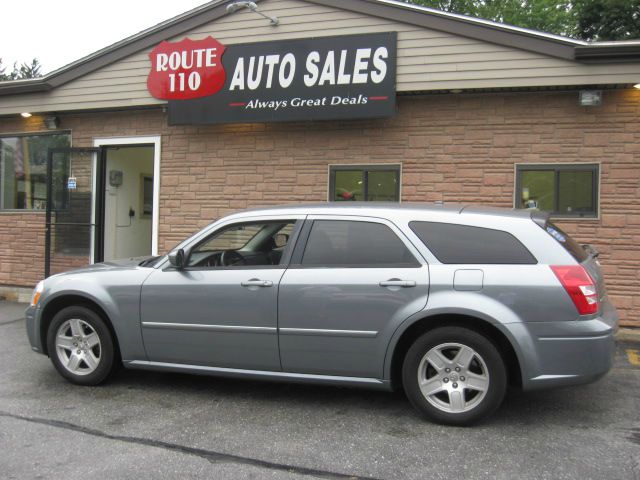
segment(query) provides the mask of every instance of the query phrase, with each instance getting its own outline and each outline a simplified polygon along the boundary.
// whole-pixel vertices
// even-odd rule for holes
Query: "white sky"
[[[42,73],[50,72],[138,32],[191,9],[208,2],[203,0],[2,0],[2,24],[0,31],[0,57],[6,72],[12,70],[14,62],[30,62],[35,56],[43,66]]]

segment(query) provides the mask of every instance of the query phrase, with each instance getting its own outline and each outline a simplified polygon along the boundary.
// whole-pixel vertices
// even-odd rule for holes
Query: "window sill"
[[[39,214],[46,215],[46,210],[23,209],[3,209],[1,210],[0,211],[0,215],[5,214],[9,215],[22,214]]]
[[[550,217],[552,220],[573,221],[600,221],[600,216],[590,216],[584,215],[586,216],[568,215],[561,215],[551,214]]]

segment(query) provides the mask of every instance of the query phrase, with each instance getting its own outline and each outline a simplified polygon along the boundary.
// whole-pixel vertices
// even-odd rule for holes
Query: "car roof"
[[[474,214],[527,219],[532,219],[538,223],[543,223],[547,221],[549,215],[543,212],[520,209],[513,209],[485,206],[478,206],[443,202],[429,203],[361,202],[343,202],[309,203],[278,205],[245,210],[231,215],[237,217],[260,215],[313,214],[321,214],[328,215],[335,214],[372,216],[385,215],[392,215],[401,212],[407,212],[413,210],[417,212],[435,212],[455,214]]]

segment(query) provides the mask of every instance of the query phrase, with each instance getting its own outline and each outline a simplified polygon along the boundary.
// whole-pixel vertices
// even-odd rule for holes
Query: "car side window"
[[[227,268],[249,266],[276,266],[281,264],[283,256],[296,222],[295,220],[280,220],[276,221],[249,222],[234,224],[216,231],[191,250],[186,267]]]
[[[312,267],[383,267],[387,266],[402,267],[414,267],[421,266],[399,237],[387,225],[372,222],[339,220],[314,220],[302,259],[302,265]]]
[[[441,263],[446,264],[536,264],[537,260],[521,242],[511,234],[504,231],[472,226],[434,222],[413,221],[408,224],[416,235]]]

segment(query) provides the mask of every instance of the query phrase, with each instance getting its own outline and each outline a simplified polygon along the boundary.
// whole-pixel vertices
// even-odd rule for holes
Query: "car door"
[[[278,349],[277,324],[277,299],[278,285],[284,271],[284,265],[290,255],[290,241],[284,246],[270,246],[267,234],[287,231],[293,243],[296,218],[273,217],[231,222],[223,225],[185,250],[186,266],[181,270],[167,264],[150,275],[142,287],[141,310],[141,325],[145,348],[150,361],[155,362],[276,371],[281,370]],[[220,263],[221,252],[227,252],[230,259]],[[244,263],[238,260],[239,256],[245,259]]]
[[[289,372],[381,378],[386,349],[392,333],[403,320],[426,306],[429,282],[428,267],[418,252],[397,227],[387,220],[377,218],[310,215],[301,233],[290,264],[280,283],[279,302],[279,323],[280,353],[283,370]]]

